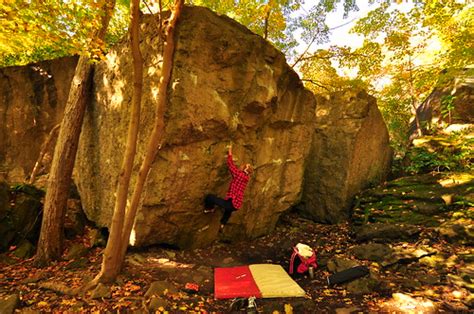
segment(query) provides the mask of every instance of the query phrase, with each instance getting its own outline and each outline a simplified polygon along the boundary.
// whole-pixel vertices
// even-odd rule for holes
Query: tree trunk
[[[60,127],[60,123],[52,128],[46,140],[42,146],[39,156],[37,160],[30,176],[29,182],[28,183],[33,185],[36,179],[36,175],[38,174],[40,166],[41,166],[45,155],[48,149],[56,134]]]
[[[265,17],[264,22],[264,39],[268,39],[268,34],[269,20],[271,12],[271,8],[268,8],[268,10]]]
[[[174,8],[166,28],[163,56],[163,63],[160,83],[158,93],[158,98],[156,110],[155,122],[151,137],[148,144],[145,156],[139,171],[137,180],[130,205],[127,211],[123,232],[122,241],[121,260],[123,260],[128,246],[130,236],[135,220],[135,218],[145,183],[153,162],[159,149],[160,149],[164,135],[164,114],[166,110],[166,106],[168,97],[167,92],[171,76],[171,72],[173,65],[173,57],[175,44],[174,41],[174,35],[175,27],[183,6],[185,0],[176,0]]]
[[[92,286],[99,282],[112,282],[118,275],[122,267],[129,242],[130,235],[134,222],[144,184],[163,137],[164,125],[164,113],[166,108],[168,84],[170,80],[172,66],[174,47],[174,29],[182,8],[184,0],[176,0],[174,7],[165,29],[165,36],[162,71],[158,95],[158,100],[154,128],[147,149],[146,154],[140,169],[130,205],[125,215],[125,208],[126,202],[123,202],[124,207],[120,209],[116,207],[115,210],[121,210],[117,214],[114,210],[111,232],[103,260],[101,271],[89,286]],[[138,25],[134,25],[131,32],[132,38],[132,51],[138,51]],[[137,80],[142,78],[134,75],[134,90],[133,99],[141,100],[141,88],[142,84],[137,84]],[[141,75],[142,71],[142,65],[141,54],[139,59],[135,59],[138,55],[133,53],[134,58],[134,70]],[[132,26],[135,14],[139,14],[138,9],[132,11]],[[140,63],[135,62],[136,60],[140,60]],[[136,106],[140,103],[134,103]],[[140,69],[136,68],[140,65]]]
[[[76,155],[79,138],[91,83],[92,66],[87,57],[81,56],[76,67],[75,74],[71,84],[70,90],[61,125],[48,180],[41,231],[35,261],[43,265],[48,261],[59,258],[61,256],[63,248],[63,230],[64,220],[72,173]],[[96,32],[93,37],[96,40],[103,40],[115,5],[115,0],[110,1],[104,1],[102,23],[101,29]]]
[[[411,105],[414,111],[414,115],[418,136],[422,137],[423,133],[423,132],[420,120],[418,114],[417,107],[415,99],[414,90],[414,81],[412,72],[413,70],[413,65],[411,57],[411,55],[409,55],[409,77],[410,87]]]
[[[101,271],[95,279],[99,282],[110,282],[114,280],[120,271],[122,263],[119,259],[121,248],[121,240],[125,214],[125,210],[133,164],[135,158],[140,116],[141,99],[143,80],[143,61],[139,45],[139,19],[140,15],[139,8],[139,0],[131,0],[131,12],[130,37],[133,64],[133,84],[132,105],[125,153],[118,182],[116,198],[109,237],[106,248],[104,253]]]

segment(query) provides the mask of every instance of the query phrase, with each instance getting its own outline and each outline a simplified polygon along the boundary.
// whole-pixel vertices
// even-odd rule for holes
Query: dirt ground
[[[349,224],[331,225],[316,224],[289,212],[283,216],[274,232],[270,235],[253,240],[230,243],[221,240],[206,249],[182,250],[157,246],[139,250],[133,248],[127,255],[125,267],[115,284],[107,288],[105,295],[97,297],[88,292],[84,295],[74,295],[71,290],[84,284],[99,272],[103,247],[89,249],[81,258],[57,262],[45,268],[36,268],[31,260],[18,260],[14,265],[0,264],[0,300],[11,294],[19,294],[21,300],[16,312],[24,313],[37,311],[46,312],[138,312],[227,313],[232,312],[231,306],[232,300],[215,300],[213,294],[213,268],[260,263],[277,263],[288,269],[292,247],[300,242],[314,247],[317,252],[319,266],[313,279],[306,276],[295,277],[296,282],[308,293],[304,298],[256,299],[258,313],[354,313],[404,312],[408,313],[467,312],[472,311],[466,303],[470,291],[453,284],[448,280],[444,268],[432,268],[416,263],[400,268],[381,270],[378,263],[357,260],[357,264],[370,266],[380,284],[369,293],[361,294],[349,292],[346,285],[331,287],[327,285],[327,276],[331,274],[326,267],[327,261],[336,257],[343,257],[354,260],[350,253],[350,248],[356,245]],[[453,245],[437,240],[427,229],[423,236],[431,241],[431,245],[438,253],[447,256],[472,250],[468,247]],[[416,278],[416,274],[437,272],[438,280],[429,285],[425,283],[406,285],[406,280]],[[145,296],[152,282],[160,281],[164,292],[155,297]],[[200,284],[198,293],[185,292],[184,285],[189,282]],[[407,247],[420,244],[419,238],[409,242],[391,244]],[[67,245],[87,243],[87,239],[83,237],[68,241]]]

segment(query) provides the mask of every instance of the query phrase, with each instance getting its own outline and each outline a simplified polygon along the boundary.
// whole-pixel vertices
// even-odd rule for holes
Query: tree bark
[[[132,197],[131,202],[126,214],[125,222],[122,239],[122,248],[120,257],[123,261],[128,245],[130,236],[135,220],[135,218],[145,183],[154,160],[158,151],[161,147],[164,134],[164,115],[166,110],[166,106],[168,98],[167,92],[169,83],[171,78],[171,72],[173,65],[173,57],[175,44],[174,41],[174,33],[177,22],[182,10],[184,0],[176,0],[173,11],[169,19],[165,32],[165,38],[163,56],[163,63],[158,95],[158,100],[156,109],[155,124],[147,148],[144,159],[140,168]]]
[[[414,111],[414,116],[417,129],[418,136],[422,136],[423,132],[419,117],[418,115],[414,92],[414,81],[412,72],[413,70],[413,64],[412,62],[411,55],[409,55],[409,77],[410,95],[410,99],[411,105]]]
[[[40,166],[41,166],[45,155],[48,149],[56,134],[60,127],[60,124],[58,124],[52,128],[46,140],[42,146],[39,156],[37,160],[30,176],[29,183],[30,184],[34,184],[34,183],[36,179],[36,175],[38,174]]]
[[[63,249],[63,227],[67,201],[79,138],[91,83],[92,65],[87,57],[81,56],[76,67],[75,74],[71,84],[69,95],[60,129],[48,180],[41,231],[36,255],[35,259],[37,263],[44,264],[49,261],[60,257]],[[115,0],[103,1],[103,12],[101,28],[91,37],[97,40],[103,40],[115,5]]]
[[[122,244],[121,242],[129,184],[136,152],[137,141],[140,116],[141,99],[143,80],[143,60],[139,45],[139,0],[131,0],[131,10],[130,40],[133,63],[133,84],[132,105],[125,153],[119,178],[117,188],[116,198],[109,237],[102,261],[101,271],[96,278],[97,282],[110,282],[114,280],[120,271],[122,263],[119,259]]]
[[[268,10],[265,17],[264,22],[264,39],[267,39],[268,37],[269,20],[271,12],[271,8],[268,8]]]

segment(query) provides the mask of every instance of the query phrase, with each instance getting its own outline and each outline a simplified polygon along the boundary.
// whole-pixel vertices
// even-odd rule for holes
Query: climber
[[[233,162],[232,155],[232,145],[230,145],[228,151],[227,160],[227,164],[232,177],[226,196],[224,199],[212,194],[207,194],[204,201],[205,207],[204,213],[214,212],[216,205],[223,209],[224,213],[221,219],[220,232],[221,232],[228,221],[233,211],[235,211],[241,208],[243,201],[244,192],[250,178],[250,176],[253,170],[251,164],[245,163],[240,170]]]

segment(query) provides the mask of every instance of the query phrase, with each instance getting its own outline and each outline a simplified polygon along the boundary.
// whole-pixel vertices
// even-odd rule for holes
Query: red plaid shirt
[[[235,209],[240,209],[242,205],[243,201],[243,197],[245,189],[249,180],[249,176],[242,170],[238,169],[234,164],[232,159],[232,155],[228,154],[227,160],[227,164],[232,176],[232,181],[231,181],[225,200],[232,198],[232,203]]]

